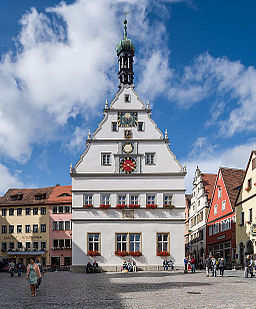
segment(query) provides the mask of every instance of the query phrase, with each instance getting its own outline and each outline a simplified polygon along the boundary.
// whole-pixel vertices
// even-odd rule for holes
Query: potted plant
[[[129,204],[129,208],[131,209],[135,209],[140,208],[140,205],[138,204]]]
[[[116,207],[118,209],[123,209],[127,207],[127,205],[125,204],[117,204]]]
[[[84,208],[93,208],[93,204],[86,204],[85,203]]]
[[[99,256],[101,255],[99,251],[95,250],[89,250],[87,254],[87,255],[92,257]]]
[[[157,204],[146,204],[146,208],[150,209],[154,209],[157,208]]]
[[[110,204],[100,204],[99,208],[102,209],[106,209],[110,208]]]
[[[129,255],[134,256],[142,256],[142,252],[139,250],[135,251],[131,251],[130,250]]]
[[[173,209],[176,207],[172,204],[165,204],[164,203],[163,208]]]
[[[157,255],[160,256],[169,256],[170,255],[169,251],[165,250],[161,251],[163,250],[157,250]]]
[[[125,256],[129,255],[130,254],[126,251],[116,250],[115,253],[115,255],[124,257]]]

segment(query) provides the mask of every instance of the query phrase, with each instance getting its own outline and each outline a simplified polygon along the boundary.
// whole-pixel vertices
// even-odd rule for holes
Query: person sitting
[[[164,270],[168,270],[168,262],[166,258],[165,259],[163,262],[163,264]]]
[[[127,272],[128,270],[128,266],[126,261],[125,259],[121,268],[121,271]]]
[[[132,264],[133,264],[133,272],[137,272],[137,268],[136,263],[134,260]]]
[[[90,260],[87,264],[86,269],[86,273],[91,273],[93,268],[92,267],[91,262],[90,264]]]
[[[95,272],[99,271],[98,270],[98,264],[95,259],[92,266],[92,271]]]
[[[132,272],[132,267],[133,269],[132,263],[129,259],[128,263],[127,267],[128,265],[128,272]]]
[[[172,271],[174,268],[173,262],[171,260],[168,262],[168,265]]]

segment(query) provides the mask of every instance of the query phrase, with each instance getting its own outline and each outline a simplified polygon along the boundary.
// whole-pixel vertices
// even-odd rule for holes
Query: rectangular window
[[[140,251],[141,249],[141,234],[135,233],[137,234],[132,233],[130,235],[129,233],[130,245],[130,251]]]
[[[46,231],[46,224],[41,224],[40,229],[41,229],[41,233],[47,232]]]
[[[84,195],[84,205],[93,205],[93,195],[91,194],[86,194],[88,195]]]
[[[101,198],[101,204],[108,205],[110,204],[110,195],[102,195]]]
[[[59,239],[59,246],[60,248],[64,248],[64,239]]]
[[[125,97],[125,103],[127,103],[131,102],[130,99],[130,95],[129,94],[125,94],[124,99]]]
[[[217,215],[217,203],[214,207],[214,215]]]
[[[171,205],[172,203],[172,195],[164,195],[164,205]]]
[[[109,153],[102,153],[101,156],[101,165],[104,166],[109,166],[111,165],[110,158],[111,158],[111,154]]]
[[[46,215],[46,207],[41,207],[40,211],[41,209],[41,215]]]
[[[148,165],[154,165],[155,163],[155,153],[146,153],[145,156],[145,164]]]
[[[17,233],[22,233],[22,225],[17,225]]]
[[[72,212],[71,207],[72,206],[65,206],[65,213],[71,213]]]
[[[14,250],[14,242],[9,242],[9,250]]]
[[[9,225],[9,233],[14,233],[14,225]]]
[[[228,229],[231,229],[231,218],[230,216],[227,220],[228,225]]]
[[[147,195],[147,204],[155,204],[156,198],[156,196],[154,195]]]
[[[2,234],[6,234],[7,232],[7,225],[2,225]]]
[[[9,216],[13,216],[14,214],[14,208],[10,208],[9,211]]]
[[[69,239],[65,239],[65,247],[67,248],[71,248],[71,240]]]
[[[222,198],[221,197],[221,187],[219,185],[218,190],[218,199]]]
[[[252,178],[251,178],[249,179],[248,180],[248,187],[247,185],[248,189],[250,189],[252,188]]]
[[[57,214],[58,212],[58,207],[57,206],[53,206],[52,211],[53,214]]]
[[[249,222],[252,222],[253,216],[252,212],[252,208],[250,208],[249,211],[249,215],[248,216]]]
[[[38,225],[33,225],[33,233],[38,233]]]
[[[33,248],[34,250],[38,250],[39,246],[38,247],[38,242],[33,242]]]
[[[7,216],[7,209],[2,209],[2,216]]]
[[[37,208],[33,208],[33,215],[38,215],[38,208],[36,207]]]
[[[26,233],[30,233],[31,232],[31,228],[30,225],[25,225],[25,231]]]
[[[18,249],[22,249],[23,247],[23,246],[22,242],[17,242],[17,247]]]
[[[256,158],[252,159],[252,169],[253,171],[256,167]]]
[[[59,221],[58,226],[59,224],[59,229],[57,230],[64,230],[64,222],[63,221]]]
[[[42,251],[46,250],[46,243],[47,242],[43,241],[41,243],[41,249]]]
[[[54,248],[58,248],[59,247],[59,243],[58,239],[53,239],[53,246]]]
[[[118,204],[126,204],[126,195],[118,195]]]
[[[70,221],[65,221],[65,230],[70,230]]]
[[[157,233],[157,250],[164,251],[169,251],[169,234],[167,233]]]
[[[236,217],[237,216],[233,215],[233,223],[236,223]]]
[[[63,213],[64,211],[64,210],[63,206],[59,206],[58,209],[58,213]]]
[[[7,249],[7,243],[6,242],[2,242],[1,249],[4,253]]]
[[[209,228],[209,236],[213,235],[212,234],[212,225],[210,225]]]
[[[117,233],[116,236],[116,250],[123,251],[127,251],[127,233]]]
[[[139,199],[138,195],[131,195],[130,198],[130,204],[134,205],[138,205],[139,203]]]
[[[222,202],[222,211],[226,210],[225,209],[226,201],[224,199]]]
[[[25,247],[28,251],[31,247],[31,242],[25,242]]]
[[[144,131],[144,122],[138,122],[138,131]]]
[[[118,127],[117,122],[112,122],[112,130],[113,132],[117,132],[118,131]]]
[[[53,231],[57,231],[58,229],[58,221],[53,221]]]
[[[17,208],[17,216],[21,216],[22,214],[22,208]]]
[[[31,215],[31,208],[26,208],[25,211],[26,216],[27,215]]]
[[[244,212],[241,212],[240,225],[243,226],[244,224]]]
[[[100,234],[98,233],[88,233],[88,251],[100,251]]]

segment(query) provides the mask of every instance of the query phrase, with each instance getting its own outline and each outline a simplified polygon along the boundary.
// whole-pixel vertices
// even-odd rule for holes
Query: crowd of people
[[[128,260],[128,262],[125,260],[124,260],[121,268],[121,272],[137,272],[137,268],[136,263],[135,261]]]

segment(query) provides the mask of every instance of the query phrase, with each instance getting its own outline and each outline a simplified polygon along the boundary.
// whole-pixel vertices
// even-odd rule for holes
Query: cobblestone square
[[[204,272],[198,272],[194,274],[188,274],[184,275],[181,271],[174,271],[172,272],[143,272],[123,274],[117,273],[112,273],[82,274],[67,272],[47,272],[43,279],[41,288],[36,297],[31,297],[28,285],[24,274],[19,278],[16,273],[12,279],[7,273],[0,273],[0,308],[244,308],[256,308],[255,298],[256,284],[256,279],[252,278],[244,279],[242,271],[226,271],[224,277],[206,277]]]

